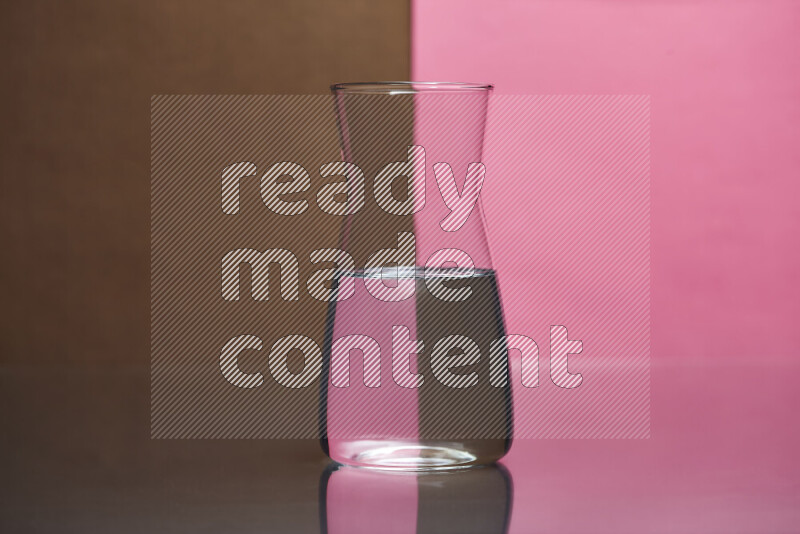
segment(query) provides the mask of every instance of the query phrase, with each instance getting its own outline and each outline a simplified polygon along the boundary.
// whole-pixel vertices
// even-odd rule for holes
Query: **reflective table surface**
[[[800,533],[800,432],[798,422],[800,365],[787,361],[694,363],[660,358],[652,366],[651,438],[646,440],[516,440],[509,455],[496,467],[420,476],[339,467],[325,459],[317,441],[201,440],[151,440],[149,436],[149,371],[144,368],[2,368],[0,393],[3,406],[1,532],[156,532],[167,533],[238,532],[353,533],[370,532],[503,533]]]

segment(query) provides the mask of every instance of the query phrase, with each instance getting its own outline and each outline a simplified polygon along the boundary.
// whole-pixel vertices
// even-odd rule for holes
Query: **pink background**
[[[796,328],[800,301],[800,248],[797,235],[800,224],[800,151],[797,143],[800,136],[800,7],[795,1],[693,2],[680,0],[651,2],[580,0],[495,0],[416,0],[413,12],[413,78],[419,80],[462,80],[494,83],[498,94],[651,94],[653,347],[655,357],[740,359],[755,356],[770,360],[793,359],[800,342],[800,328]],[[490,226],[508,206],[523,205],[538,194],[534,185],[493,183],[488,175],[484,200]],[[492,250],[507,250],[503,228],[492,225]]]
[[[511,532],[796,532],[800,521],[800,434],[797,429],[800,283],[799,207],[800,136],[800,3],[791,1],[723,1],[475,0],[415,0],[412,17],[412,67],[414,80],[492,82],[499,94],[650,94],[651,98],[652,437],[648,440],[553,440],[517,441],[505,462],[514,476],[515,494]],[[523,306],[513,300],[525,281],[514,277],[514,235],[503,222],[503,210],[524,206],[538,194],[534,183],[493,183],[488,169],[484,201],[509,324],[521,332],[528,326]]]

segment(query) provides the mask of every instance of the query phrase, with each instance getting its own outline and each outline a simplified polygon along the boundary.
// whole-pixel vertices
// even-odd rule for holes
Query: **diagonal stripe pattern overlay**
[[[419,101],[365,97],[348,103],[347,124],[337,123],[336,103],[331,96],[265,95],[240,96],[160,95],[151,99],[151,437],[178,439],[251,439],[354,438],[506,439],[513,425],[513,438],[649,438],[650,264],[650,99],[643,95],[498,95],[490,99],[484,144],[467,147],[459,136],[437,138],[438,125],[422,118],[454,116],[455,100]],[[439,237],[481,239],[484,215],[492,256],[463,248],[475,262],[474,278],[451,280],[444,287],[423,282],[375,278],[375,262],[393,256],[422,265],[441,245]],[[468,200],[479,189],[481,201],[467,220],[444,218],[461,197]],[[418,182],[401,188],[385,177],[410,169],[426,172],[421,194]],[[466,154],[482,153],[483,166],[467,171]],[[453,169],[440,168],[445,191],[438,190],[433,167],[448,161]],[[330,282],[336,265],[354,274],[339,277],[338,291]],[[483,112],[461,114],[464,121],[483,122]],[[434,353],[463,368],[452,374]],[[464,190],[465,172],[486,172],[467,181],[474,190]],[[392,365],[392,344],[405,357]],[[436,296],[435,291],[455,296],[450,303]],[[508,343],[494,341],[507,333]],[[349,299],[330,304],[337,295]]]
[[[499,95],[491,100],[485,154],[487,177],[483,193],[494,263],[498,275],[508,332],[527,336],[539,343],[539,388],[521,388],[519,355],[511,354],[517,437],[546,438],[647,438],[650,434],[650,97],[645,95]],[[567,339],[582,341],[580,350],[568,356],[568,370],[554,352],[571,347]],[[566,372],[583,375],[579,387],[564,389],[572,384]]]

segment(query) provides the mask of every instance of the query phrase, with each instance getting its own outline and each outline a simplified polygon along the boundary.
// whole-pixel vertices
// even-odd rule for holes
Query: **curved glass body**
[[[504,326],[495,273],[491,262],[480,195],[487,174],[481,158],[490,86],[471,84],[388,82],[333,85],[343,162],[332,174],[338,173],[344,213],[340,247],[349,256],[337,262],[336,298],[330,305],[324,352],[320,421],[323,449],[336,462],[366,467],[421,470],[459,468],[493,463],[509,450],[512,432],[512,407]]]

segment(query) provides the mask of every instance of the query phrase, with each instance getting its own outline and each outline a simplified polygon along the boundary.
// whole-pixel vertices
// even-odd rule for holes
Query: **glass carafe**
[[[490,258],[480,194],[484,181],[493,179],[481,161],[490,85],[453,83],[388,82],[340,84],[332,87],[344,161],[322,171],[333,180],[328,187],[338,187],[337,211],[344,216],[339,251],[325,258],[337,264],[327,322],[321,395],[320,427],[323,449],[336,462],[365,467],[419,470],[460,468],[493,463],[509,450],[512,432],[512,407],[504,325],[495,273]]]

